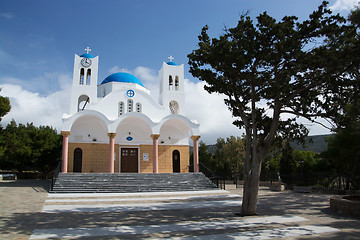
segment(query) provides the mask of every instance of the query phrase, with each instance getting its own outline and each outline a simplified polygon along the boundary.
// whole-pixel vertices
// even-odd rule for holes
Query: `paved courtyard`
[[[226,191],[211,191],[163,193],[121,194],[47,194],[50,181],[34,180],[19,180],[17,181],[0,182],[0,239],[160,239],[164,238],[179,239],[325,239],[360,239],[360,220],[336,215],[329,208],[329,199],[332,195],[296,193],[290,191],[280,192],[272,192],[264,188],[260,190],[258,209],[258,216],[246,217],[239,217],[234,214],[240,212],[242,188]]]

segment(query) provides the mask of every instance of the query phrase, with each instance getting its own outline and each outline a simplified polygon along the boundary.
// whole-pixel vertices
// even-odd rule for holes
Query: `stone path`
[[[299,222],[307,223],[309,219],[293,215],[254,217],[235,219],[214,219],[210,221],[182,221],[162,224],[120,225],[116,226],[69,228],[57,228],[35,229],[29,239],[39,239],[68,238],[116,236],[120,238],[128,237],[147,238],[157,235],[165,234],[165,237],[186,234],[178,239],[251,239],[255,237],[259,239],[281,238],[293,236],[312,235],[340,231],[337,229],[325,226],[302,225],[298,227]],[[204,209],[212,208],[215,212],[221,209],[232,207],[236,207],[240,208],[242,202],[240,195],[234,194],[221,190],[214,190],[212,191],[200,191],[163,193],[157,192],[158,193],[114,194],[49,194],[42,211],[44,213],[74,213],[79,212],[83,213],[88,212],[94,213],[103,212],[117,213],[132,212],[150,212],[153,214],[161,214],[162,211],[179,211],[190,210],[195,213]],[[220,231],[226,233],[206,234],[209,232]],[[256,231],[250,229],[267,227]],[[290,227],[281,227],[285,225]],[[195,235],[190,237],[187,235]]]
[[[226,191],[216,190],[213,191],[202,191],[180,192],[167,193],[161,192],[154,193],[118,194],[63,194],[60,196],[56,196],[59,194],[49,194],[48,198],[45,202],[42,212],[47,213],[74,212],[114,212],[137,211],[154,211],[182,209],[194,209],[220,207],[241,206],[240,195],[230,194]]]
[[[230,190],[231,192],[218,190],[212,191],[161,193],[121,194],[47,194],[46,189],[48,182],[38,181],[19,181],[13,182],[0,182],[0,212],[1,216],[0,227],[0,239],[162,239],[166,238],[175,239],[319,239],[360,239],[360,220],[338,216],[332,213],[328,207],[330,195],[316,194],[302,194],[290,192],[272,192],[262,188],[260,192],[258,210],[259,215],[251,217],[239,217],[234,214],[240,211],[241,199],[241,189]]]

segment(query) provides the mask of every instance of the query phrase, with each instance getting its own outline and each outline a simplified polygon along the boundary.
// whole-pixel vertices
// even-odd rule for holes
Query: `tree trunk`
[[[258,198],[259,180],[259,175],[257,170],[252,169],[251,173],[246,176],[245,175],[244,182],[243,195],[243,199],[241,211],[241,215],[243,216],[247,216],[256,215],[256,210]]]
[[[241,215],[244,216],[255,215],[258,197],[258,190],[259,184],[260,170],[261,162],[260,162],[258,149],[257,120],[256,104],[257,100],[255,96],[255,87],[252,83],[251,88],[251,124],[246,125],[246,155],[244,163],[244,178],[243,199],[241,211]]]

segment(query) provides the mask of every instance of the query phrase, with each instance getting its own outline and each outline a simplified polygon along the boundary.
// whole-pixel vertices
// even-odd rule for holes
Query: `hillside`
[[[332,135],[329,134],[327,135],[320,135],[310,136],[306,138],[306,144],[304,148],[301,144],[298,144],[294,142],[291,143],[291,145],[295,150],[312,151],[318,153],[320,153],[327,150],[328,143],[327,145],[326,138]]]

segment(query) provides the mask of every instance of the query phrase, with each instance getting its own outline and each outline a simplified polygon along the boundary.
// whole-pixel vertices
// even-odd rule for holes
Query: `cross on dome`
[[[172,56],[169,56],[168,58],[171,63],[174,59]]]
[[[84,50],[87,52],[88,55],[91,50],[89,47],[88,47]]]

